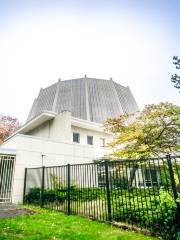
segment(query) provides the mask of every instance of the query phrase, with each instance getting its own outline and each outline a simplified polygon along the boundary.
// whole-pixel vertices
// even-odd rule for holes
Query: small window
[[[146,168],[148,169],[144,169],[144,177],[145,183],[147,187],[152,186],[156,186],[158,185],[157,170],[155,169]]]
[[[80,134],[78,133],[73,133],[73,142],[79,143],[80,141]]]
[[[101,147],[105,147],[105,139],[104,138],[100,138],[100,145]]]
[[[87,144],[92,145],[93,145],[93,136],[87,136]]]

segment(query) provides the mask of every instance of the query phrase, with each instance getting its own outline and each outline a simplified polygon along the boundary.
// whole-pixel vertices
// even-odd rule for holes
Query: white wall
[[[52,120],[50,120],[44,123],[32,130],[26,133],[26,135],[36,136],[40,137],[49,138],[53,140],[56,140],[66,142],[70,142],[71,138],[71,113],[68,111],[64,111],[59,114]]]
[[[93,136],[93,143],[95,158],[99,158],[104,156],[104,155],[108,153],[108,148],[103,147],[102,148],[100,139],[102,138],[106,139],[105,140],[106,145],[108,143],[112,140],[112,135],[104,133],[105,132],[100,132],[86,129],[74,126],[71,126],[71,139],[73,142],[73,132],[79,133],[80,135],[80,143],[76,143],[76,145],[78,145],[83,144],[81,145],[86,145],[91,146],[87,144],[87,136]]]
[[[46,122],[32,130],[27,133],[27,135],[30,135],[35,136],[48,138],[50,133],[50,121],[48,121]]]
[[[66,142],[70,142],[71,136],[71,113],[68,111],[64,111],[57,115],[54,120],[51,121],[50,132],[49,138],[52,139],[56,139],[60,141]]]

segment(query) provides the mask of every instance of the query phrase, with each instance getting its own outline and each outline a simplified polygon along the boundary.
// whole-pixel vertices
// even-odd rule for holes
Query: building
[[[108,153],[107,143],[112,140],[113,136],[104,132],[103,124],[108,118],[127,113],[133,113],[138,111],[138,106],[129,88],[116,83],[112,79],[108,80],[91,78],[84,77],[84,78],[62,81],[60,80],[56,83],[44,89],[41,89],[38,96],[34,101],[26,123],[15,133],[6,140],[2,147],[3,151],[10,151],[14,150],[16,157],[13,187],[12,200],[14,202],[22,201],[24,170],[27,167],[35,167],[70,164],[83,163],[88,163],[103,156]]]

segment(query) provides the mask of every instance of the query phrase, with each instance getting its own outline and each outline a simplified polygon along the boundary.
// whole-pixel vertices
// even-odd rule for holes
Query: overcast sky
[[[168,101],[176,104],[180,104],[180,95],[170,81],[171,74],[175,73],[175,69],[172,63],[172,58],[175,54],[180,56],[180,1],[158,0],[112,0],[108,1],[104,0],[100,1],[96,0],[71,1],[65,0],[53,1],[36,1],[16,1],[0,0],[0,113],[7,114],[18,117],[21,122],[25,121],[31,106],[41,87],[44,88],[56,82],[60,78],[63,80],[82,77],[86,74],[90,77],[109,79],[111,76],[114,81],[126,86],[129,85],[141,110],[145,104],[156,103],[163,101]]]

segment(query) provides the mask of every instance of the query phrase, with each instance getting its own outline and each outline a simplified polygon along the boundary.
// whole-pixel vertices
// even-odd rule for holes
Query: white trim
[[[4,148],[0,147],[0,154],[14,155],[16,155],[16,149],[14,149]]]
[[[82,128],[91,130],[99,132],[103,132],[105,133],[104,131],[103,124],[92,122],[85,120],[80,119],[72,117],[71,120],[71,125],[74,126]],[[108,133],[106,133],[109,135],[112,135]]]

